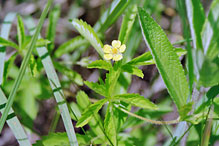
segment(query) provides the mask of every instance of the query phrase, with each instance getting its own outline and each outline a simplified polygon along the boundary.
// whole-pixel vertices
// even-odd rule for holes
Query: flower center
[[[117,48],[113,48],[112,51],[113,54],[117,54],[118,53],[118,49]]]

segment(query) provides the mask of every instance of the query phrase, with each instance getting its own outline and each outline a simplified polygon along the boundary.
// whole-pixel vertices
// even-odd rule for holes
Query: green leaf
[[[219,34],[218,36],[219,27],[218,23],[219,17],[219,0],[214,0],[211,5],[210,10],[208,16],[208,18],[206,18],[202,31],[202,42],[204,50],[204,54],[207,55],[208,58],[213,60],[216,56],[218,56],[219,51],[218,46],[219,48]]]
[[[70,69],[65,66],[58,63],[59,62],[54,62],[54,65],[57,70],[68,77],[70,80],[80,86],[84,85],[83,84],[83,80],[80,74],[76,72],[75,71]]]
[[[49,40],[40,38],[40,39],[37,40],[36,47],[42,47],[46,46],[51,43]]]
[[[77,140],[76,136],[72,122],[68,108],[66,103],[65,102],[65,98],[63,94],[63,90],[61,88],[60,82],[57,74],[54,68],[52,60],[46,47],[39,47],[41,48],[36,48],[38,54],[40,58],[44,68],[51,87],[53,91],[55,91],[57,92],[53,92],[53,94],[57,103],[59,103],[59,107],[58,105],[59,111],[60,111],[64,126],[68,136],[69,141],[71,146],[76,145],[77,145]],[[31,29],[36,27],[35,26],[35,25],[32,18],[31,17],[27,17],[25,20],[26,26],[27,26],[29,30],[31,35],[32,35],[35,33],[35,29]],[[57,90],[58,89],[60,90]],[[45,96],[44,97],[45,99]]]
[[[103,100],[98,100],[100,101],[93,103],[95,104],[92,104],[88,107],[87,107],[83,113],[82,114],[82,115],[78,121],[76,125],[76,127],[82,127],[88,123],[94,115],[98,113],[98,112],[101,108],[107,101],[106,99],[101,99]]]
[[[212,60],[207,58],[209,57],[205,57],[205,58],[200,70],[199,69],[200,76],[198,84],[200,86],[209,87],[219,84],[219,56],[214,63],[213,61],[210,61]],[[218,59],[218,62],[216,62],[217,61]]]
[[[148,109],[153,109],[153,110],[157,109],[157,106],[146,98],[138,94],[120,94],[122,95],[117,95],[113,97],[113,99],[118,100],[120,100],[132,105],[135,106]]]
[[[16,15],[16,13],[9,13],[5,16],[4,21],[1,26],[1,30],[0,37],[4,38],[4,39],[8,40],[9,35],[12,23],[12,22],[14,19]],[[4,67],[5,59],[6,51],[6,47],[5,47],[1,45],[0,46],[0,85],[1,85],[3,81]],[[6,22],[8,23],[3,23]]]
[[[127,63],[125,64],[130,65],[137,65],[141,66],[146,65],[150,65],[155,64],[155,60],[154,62],[153,57],[150,52],[145,52],[145,53],[133,59]],[[180,48],[174,48],[175,53],[180,57],[181,56],[186,54],[188,52],[184,49]]]
[[[87,40],[80,36],[78,36],[64,43],[60,46],[59,47],[55,52],[55,56],[58,57],[59,57],[64,54],[67,53],[69,53],[73,51],[77,48],[78,48],[83,44],[88,44]]]
[[[113,109],[113,107],[112,103],[110,103],[107,108],[107,109],[104,121],[104,127],[106,134],[110,140],[111,143],[115,146],[117,146],[117,130],[115,117]]]
[[[169,93],[174,101],[178,109],[179,109],[185,105],[186,105],[186,101],[189,96],[189,90],[187,81],[184,72],[183,68],[176,53],[174,51],[173,47],[169,41],[163,30],[161,28],[149,15],[146,11],[141,8],[138,9],[139,14],[139,18],[143,35],[146,43],[150,49],[153,57],[155,61],[157,67],[165,83]]]
[[[112,69],[112,67],[111,63],[104,60],[98,60],[94,61],[87,66],[89,68],[95,68],[108,70]]]
[[[98,37],[96,33],[94,31],[92,27],[85,22],[81,20],[76,19],[72,19],[74,20],[71,20],[71,22],[73,25],[79,32],[83,37],[87,39],[96,50],[103,59],[103,51],[102,49],[103,45],[101,41]]]
[[[62,133],[50,133],[49,135],[45,136],[43,136],[41,140],[37,140],[35,144],[32,145],[35,146],[69,146],[70,144],[68,140],[67,134],[64,132]],[[84,135],[76,134],[76,136],[78,140],[79,145],[85,145],[91,142],[89,141],[91,140],[88,136]]]
[[[197,49],[201,49],[201,51],[203,47],[202,46],[201,34],[202,28],[204,24],[205,19],[204,10],[200,1],[201,0],[186,0],[185,3],[187,11],[187,15],[189,22],[191,33],[191,34],[193,41],[193,46]]]
[[[208,99],[212,99],[218,95],[219,93],[219,85],[218,85],[211,87],[208,91],[206,95],[208,98]]]
[[[97,135],[96,136],[100,135],[104,135],[102,120],[98,113],[96,115],[95,113],[92,119],[91,117],[91,119],[88,123],[92,131],[93,132]],[[89,99],[87,95],[84,91],[80,91],[78,92],[77,93],[76,98],[78,106],[80,107],[81,111],[83,111],[91,104]],[[104,136],[102,137],[99,138],[102,139],[105,141],[105,137]]]
[[[54,44],[56,33],[56,28],[57,24],[60,14],[60,10],[61,8],[59,4],[57,4],[52,10],[49,14],[49,22],[46,34],[46,38],[52,43],[48,45],[48,50],[50,51],[54,48]]]
[[[25,30],[23,21],[20,15],[17,15],[17,26],[18,40],[19,47],[21,50],[25,41]]]
[[[184,119],[191,110],[192,108],[193,102],[190,102],[188,103],[182,107],[180,108],[179,113],[181,113],[180,118],[183,119]]]
[[[144,75],[142,71],[142,70],[134,66],[127,64],[122,66],[122,71],[127,72],[142,78],[144,77]]]
[[[119,38],[118,36],[119,40],[123,43],[121,44],[125,44],[128,38],[131,31],[131,29],[134,23],[137,13],[137,5],[131,5],[127,11],[123,19],[122,24],[120,29]]]
[[[105,11],[97,23],[95,24],[94,29],[97,32],[102,32],[102,33],[106,31],[118,18],[123,12],[129,4],[130,4],[131,0],[114,0],[107,10]]]
[[[5,39],[1,37],[0,38],[0,44],[1,46],[10,47],[17,49],[19,49],[19,46],[13,42]]]
[[[35,77],[37,72],[37,62],[33,55],[31,55],[29,63],[30,70],[32,75]]]
[[[24,58],[23,62],[22,60],[21,68],[20,68],[18,76],[15,81],[11,92],[10,92],[4,113],[3,113],[1,118],[0,121],[0,132],[1,132],[5,122],[7,118],[7,116],[12,105],[17,91],[20,84],[22,80],[25,73],[26,69],[27,66],[32,52],[35,46],[41,29],[44,21],[47,15],[49,9],[51,5],[53,0],[49,0],[40,18],[38,26],[36,31],[31,41],[31,44],[25,57]]]
[[[89,87],[89,88],[93,90],[97,93],[103,96],[106,96],[106,90],[105,86],[97,83],[86,81],[83,83]]]

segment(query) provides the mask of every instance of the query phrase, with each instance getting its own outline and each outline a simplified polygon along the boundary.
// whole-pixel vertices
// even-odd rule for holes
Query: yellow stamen
[[[117,54],[118,53],[118,49],[117,48],[113,48],[112,51],[113,54]]]

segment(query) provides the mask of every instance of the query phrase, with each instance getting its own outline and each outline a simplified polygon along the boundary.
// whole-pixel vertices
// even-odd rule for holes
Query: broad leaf
[[[123,19],[122,24],[120,29],[119,38],[119,40],[123,43],[121,44],[125,44],[128,38],[131,31],[131,29],[134,23],[136,17],[137,11],[137,5],[131,5],[127,11]]]
[[[18,45],[11,41],[5,39],[1,37],[0,38],[0,44],[1,46],[10,47],[17,49],[19,49]]]
[[[106,96],[106,89],[104,85],[92,82],[86,81],[83,83],[89,87],[89,88],[93,90],[97,93],[103,96]]]
[[[133,94],[134,93],[130,94],[125,94],[117,95],[112,98],[115,100],[120,100],[132,105],[135,106],[148,109],[157,109],[157,106],[146,98],[138,94]]]
[[[17,18],[17,27],[18,39],[18,43],[21,50],[22,48],[22,47],[25,41],[25,30],[23,21],[20,15],[18,15]]]
[[[161,28],[149,15],[146,11],[141,8],[138,9],[139,14],[139,18],[143,35],[146,43],[150,49],[155,62],[158,69],[165,83],[169,93],[174,101],[178,109],[182,108],[186,103],[186,101],[189,96],[189,90],[187,81],[184,72],[183,68],[176,53],[174,51],[173,47],[169,41],[163,30]]]
[[[127,72],[142,78],[144,77],[144,75],[142,71],[142,70],[134,66],[127,64],[122,66],[122,71]]]
[[[78,121],[76,125],[76,127],[82,127],[88,123],[94,115],[98,113],[98,112],[101,108],[107,101],[106,99],[101,99],[103,100],[100,100],[91,105],[87,108],[85,110],[82,114],[82,115]]]
[[[73,25],[79,32],[83,37],[87,39],[96,50],[103,59],[103,51],[102,49],[103,45],[101,41],[98,37],[96,33],[94,31],[92,27],[85,22],[81,20],[75,19],[73,20],[71,20],[71,22]]]
[[[111,63],[104,60],[98,60],[94,61],[87,66],[89,68],[95,68],[108,70],[112,69],[112,67]]]
[[[104,127],[106,134],[110,140],[113,145],[116,146],[117,146],[117,130],[115,117],[113,109],[113,107],[112,103],[110,103],[107,108],[107,109],[104,121]]]

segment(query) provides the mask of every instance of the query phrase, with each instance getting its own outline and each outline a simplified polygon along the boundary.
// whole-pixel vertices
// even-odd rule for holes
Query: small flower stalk
[[[121,45],[121,42],[118,40],[113,40],[112,42],[112,46],[107,44],[103,46],[104,58],[106,60],[110,60],[112,59],[114,61],[118,61],[122,59],[123,58],[123,54],[121,53],[124,53],[126,49],[126,45],[124,44]]]

